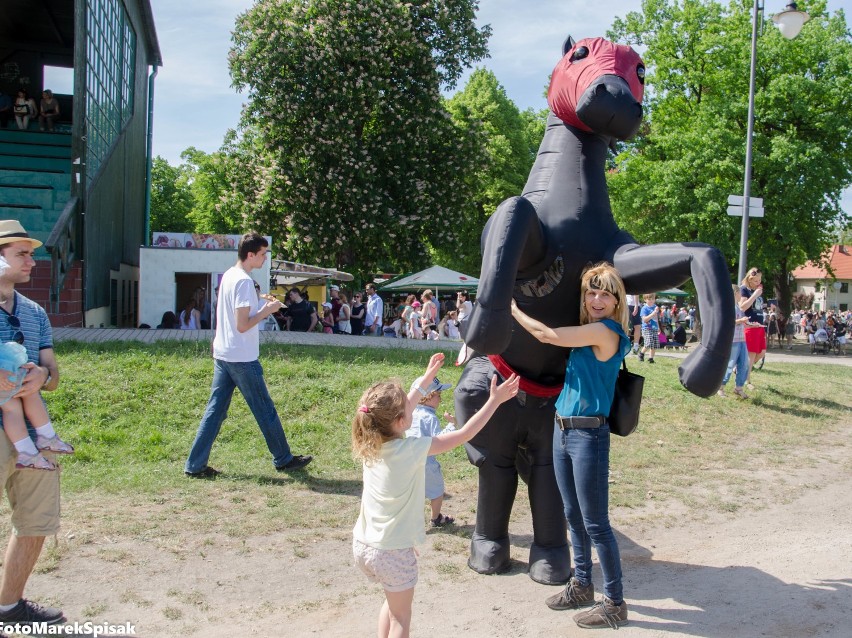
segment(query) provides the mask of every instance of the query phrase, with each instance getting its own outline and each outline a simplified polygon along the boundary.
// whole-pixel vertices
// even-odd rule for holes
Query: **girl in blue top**
[[[519,324],[541,342],[572,348],[566,370],[565,385],[557,401],[553,449],[555,475],[563,501],[574,553],[574,573],[564,591],[547,599],[546,604],[554,610],[592,608],[575,615],[574,620],[582,628],[617,627],[627,624],[627,608],[622,591],[622,574],[619,549],[608,518],[608,493],[610,430],[607,422],[619,369],[631,346],[627,336],[628,312],[624,285],[616,269],[608,263],[601,263],[584,271],[581,281],[580,325],[551,328],[523,313],[513,301],[512,314]],[[604,580],[604,599],[595,604],[592,576],[591,544],[596,548]]]

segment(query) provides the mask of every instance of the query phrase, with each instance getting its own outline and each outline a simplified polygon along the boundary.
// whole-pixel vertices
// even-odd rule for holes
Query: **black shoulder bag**
[[[644,377],[628,371],[625,359],[617,377],[614,395],[608,420],[611,432],[620,436],[626,436],[633,432],[638,425],[640,408],[644,381]]]

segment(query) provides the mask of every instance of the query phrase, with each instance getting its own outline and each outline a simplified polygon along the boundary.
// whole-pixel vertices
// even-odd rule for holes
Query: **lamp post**
[[[738,280],[743,281],[747,267],[747,252],[749,209],[749,201],[751,184],[755,89],[757,37],[758,31],[758,17],[763,8],[760,0],[754,0],[752,24],[752,32],[750,66],[749,97],[746,152],[740,246]],[[804,23],[808,21],[809,17],[807,13],[799,11],[795,2],[790,2],[781,13],[777,14],[772,18],[783,36],[788,39],[793,39],[798,35]]]

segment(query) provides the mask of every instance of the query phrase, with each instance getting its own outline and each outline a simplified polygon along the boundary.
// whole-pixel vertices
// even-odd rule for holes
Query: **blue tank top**
[[[623,360],[630,350],[630,342],[619,323],[611,319],[603,319],[602,323],[619,335],[618,351],[607,361],[601,361],[597,359],[591,346],[585,346],[572,349],[567,363],[565,384],[556,404],[556,411],[561,416],[609,416],[614,393],[616,379]]]

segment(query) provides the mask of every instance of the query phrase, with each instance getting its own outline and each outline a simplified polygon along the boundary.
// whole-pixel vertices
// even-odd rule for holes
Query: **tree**
[[[237,20],[229,64],[234,85],[249,92],[242,125],[251,135],[242,169],[249,177],[237,185],[244,222],[272,236],[277,248],[291,258],[343,268],[354,265],[363,273],[388,266],[398,269],[427,265],[429,245],[453,243],[455,216],[469,198],[468,183],[463,177],[474,159],[464,154],[474,147],[465,131],[458,128],[442,107],[441,87],[453,88],[463,69],[484,56],[489,28],[477,29],[473,21],[477,0],[260,0]]]
[[[193,197],[187,181],[186,172],[182,166],[176,167],[171,166],[164,158],[157,156],[152,160],[151,181],[150,229],[155,232],[189,232],[193,230],[193,225],[189,215],[193,205]]]
[[[234,186],[237,182],[242,159],[241,148],[233,132],[229,132],[221,149],[209,154],[194,147],[187,148],[180,156],[184,161],[183,167],[193,200],[192,210],[189,215],[196,233],[226,233],[241,234],[246,226],[243,206],[240,197],[235,196]]]
[[[792,307],[797,310],[809,310],[812,308],[814,299],[814,293],[795,292],[792,296]]]
[[[493,72],[480,68],[472,73],[464,89],[448,100],[446,108],[459,128],[470,132],[474,143],[473,154],[475,163],[466,174],[472,196],[458,212],[454,221],[457,241],[454,245],[436,246],[436,253],[442,264],[467,272],[478,273],[481,265],[480,239],[485,223],[501,202],[508,197],[520,195],[533,161],[527,136],[528,121],[524,119],[516,106],[508,97]]]
[[[752,1],[734,0],[727,7],[707,0],[644,0],[641,13],[631,13],[616,21],[609,37],[644,46],[648,85],[647,120],[639,136],[618,156],[616,169],[608,178],[614,209],[621,225],[643,242],[700,240],[718,246],[727,255],[734,274],[739,252],[740,219],[726,216],[727,194],[742,192],[746,133]],[[817,261],[831,240],[832,229],[849,223],[839,204],[841,193],[852,181],[852,121],[849,116],[852,97],[852,44],[842,11],[828,17],[824,0],[814,0],[803,7],[812,17],[797,39],[788,42],[770,25],[758,39],[752,195],[765,199],[766,217],[749,220],[748,267],[756,265],[764,271],[764,285],[772,286],[784,313],[789,315],[790,299],[789,271],[811,259]]]

